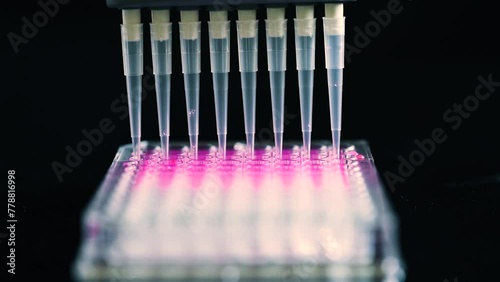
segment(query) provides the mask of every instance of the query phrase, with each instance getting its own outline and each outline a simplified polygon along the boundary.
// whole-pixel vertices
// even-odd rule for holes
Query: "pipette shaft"
[[[126,77],[130,124],[131,137],[132,141],[134,156],[138,157],[140,153],[141,123],[142,80],[143,68],[143,48],[142,25],[140,19],[140,10],[134,10],[123,10],[122,14],[123,20],[121,27],[122,47],[123,55],[124,73]]]

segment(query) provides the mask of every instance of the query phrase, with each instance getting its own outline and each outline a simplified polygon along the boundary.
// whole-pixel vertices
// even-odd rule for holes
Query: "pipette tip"
[[[161,158],[166,159],[168,158],[169,144],[169,136],[160,136],[161,148]]]
[[[133,153],[134,157],[139,158],[140,154],[140,137],[132,137],[132,141]]]
[[[277,156],[280,158],[282,157],[283,138],[283,132],[276,132],[274,133],[275,143],[275,147]]]
[[[340,146],[341,130],[339,130],[335,129],[337,130],[332,130],[332,145],[334,156],[334,157],[339,158],[340,158]]]
[[[227,134],[218,134],[218,142],[219,148],[218,148],[220,156],[222,156],[224,159],[226,156],[226,140]]]
[[[190,143],[190,153],[196,160],[198,156],[198,135],[189,135]]]
[[[303,146],[305,151],[305,155],[308,156],[310,155],[311,141],[311,131],[303,131]]]
[[[253,157],[254,153],[254,146],[255,148],[254,139],[254,134],[252,133],[247,133],[246,136],[246,146],[248,154],[252,157]]]

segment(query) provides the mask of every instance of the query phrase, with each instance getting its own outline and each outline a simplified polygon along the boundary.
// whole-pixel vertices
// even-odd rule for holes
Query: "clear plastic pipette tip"
[[[132,137],[131,140],[132,138],[133,155],[134,157],[139,158],[140,154],[140,137]]]
[[[340,158],[341,119],[342,101],[342,88],[344,61],[344,49],[345,19],[343,16],[343,4],[331,3],[325,4],[325,17],[323,18],[325,43],[325,55],[329,89],[330,110],[330,114],[332,133],[332,145],[334,158]]]
[[[246,138],[246,148],[247,154],[252,158],[254,154],[255,117],[256,103],[256,93],[258,62],[258,22],[256,19],[256,10],[238,10],[239,20],[237,24],[239,61],[242,88],[243,108],[244,119]]]
[[[218,145],[219,145],[218,149],[219,155],[223,158],[227,157],[226,156],[226,146],[227,134],[218,134]]]
[[[121,35],[123,54],[124,74],[126,77],[130,124],[130,128],[133,150],[133,155],[138,158],[140,154],[141,117],[141,100],[143,65],[142,55],[143,49],[142,26],[140,18],[140,10],[136,9],[122,10],[123,23],[121,26]]]
[[[276,155],[280,158],[282,157],[283,139],[283,132],[275,132],[274,135],[275,141],[275,145]]]
[[[190,153],[196,160],[198,156],[198,135],[189,135],[190,143]]]
[[[252,157],[254,156],[254,149],[255,145],[254,140],[254,134],[252,133],[247,133],[246,136],[246,142],[247,150],[248,154]]]
[[[128,76],[127,79],[128,100],[129,112],[130,126],[131,138],[133,149],[133,155],[139,157],[140,153],[141,129],[141,102],[140,98],[141,96],[140,87],[140,83],[139,83],[141,76]]]
[[[304,156],[308,158],[310,154],[312,127],[312,112],[313,92],[314,80],[315,58],[315,30],[314,7],[312,6],[296,6],[297,17],[294,21],[295,27],[296,57],[297,65],[300,103],[301,119],[303,142],[303,150]]]
[[[179,28],[181,40],[181,55],[182,69],[184,76],[184,83],[187,115],[188,119],[188,131],[190,143],[190,153],[193,158],[197,159],[198,153],[198,134],[199,112],[199,84],[201,68],[200,65],[201,55],[200,40],[201,36],[200,31],[200,23],[198,20],[198,11],[190,11],[181,10],[181,21],[179,24]]]
[[[273,127],[275,139],[275,146],[276,154],[280,159],[282,155],[283,132],[284,122],[284,104],[285,84],[286,62],[286,43],[287,39],[286,34],[286,26],[287,20],[284,18],[285,12],[284,8],[268,8],[267,10],[268,20],[266,20],[266,40],[268,60],[268,67],[270,78],[271,98],[272,102],[273,122]]]
[[[171,41],[172,43],[171,27],[169,10],[164,10],[160,9],[151,11],[152,21],[151,26],[151,41],[153,68],[154,72],[159,126],[159,132],[161,148],[160,154],[160,158],[164,159],[168,159],[169,147],[170,117],[170,97],[171,53]]]
[[[275,140],[275,144],[277,155],[281,157],[283,138],[284,116],[284,85],[285,71],[280,71],[278,72],[272,72],[270,77],[272,101],[273,124]]]
[[[220,87],[214,87],[216,116],[217,130],[218,142],[219,148],[219,152],[221,152],[222,156],[225,156],[226,149],[227,123],[227,97],[228,99],[227,85],[224,89],[221,84]],[[227,73],[222,73],[226,77],[223,81],[226,86],[227,84]],[[217,75],[220,77],[220,73],[214,74],[214,85],[215,83]]]
[[[163,136],[160,136],[161,149],[160,154],[161,158],[165,158],[164,159],[168,158],[169,148],[169,136],[165,135],[161,135]]]
[[[308,158],[310,156],[311,144],[311,138],[312,132],[310,131],[303,131],[303,143],[305,154]]]
[[[210,11],[209,32],[210,60],[212,74],[215,106],[219,156],[225,158],[226,153],[227,119],[228,80],[229,64],[229,45],[230,23],[227,18],[227,11]]]
[[[339,158],[340,158],[340,146],[341,130],[332,130],[332,145],[334,156],[334,157]]]

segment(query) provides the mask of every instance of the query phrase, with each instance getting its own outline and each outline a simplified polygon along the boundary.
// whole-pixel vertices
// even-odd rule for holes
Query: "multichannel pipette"
[[[342,3],[354,0],[251,0],[229,1],[193,0],[107,0],[109,6],[123,9],[122,39],[124,68],[127,81],[132,144],[120,147],[106,178],[83,216],[84,238],[75,268],[75,276],[81,281],[112,281],[118,277],[142,281],[266,281],[290,280],[333,281],[401,281],[405,276],[396,241],[394,217],[386,204],[369,149],[364,142],[344,142],[340,155],[342,77],[344,46],[344,20]],[[314,4],[325,4],[325,16],[323,20],[333,150],[324,142],[312,142],[313,91],[326,90],[326,85],[314,85],[316,25]],[[152,19],[150,35],[159,124],[160,142],[140,142],[141,131],[142,31],[139,8],[150,8]],[[210,59],[216,115],[218,146],[198,144],[199,101],[200,89],[200,78],[210,79],[210,74],[201,74],[201,33],[205,24],[199,21],[199,11],[209,9],[208,40]],[[233,9],[238,9],[237,34],[238,56],[243,104],[246,145],[238,143],[226,149],[228,110],[228,91],[234,90],[228,80],[231,32],[229,19]],[[256,121],[256,104],[258,55],[266,47],[270,84],[258,88],[271,96],[275,148],[255,141]],[[171,92],[171,73],[180,71],[180,66],[172,65],[172,43],[179,39],[188,124],[189,145],[169,141],[170,129],[170,102],[177,106],[183,94]],[[284,123],[284,103],[287,89],[299,86],[303,146],[283,143]],[[294,34],[298,83],[285,83],[287,43],[286,3],[295,5]],[[267,8],[266,39],[259,47],[257,9]],[[170,11],[180,10],[179,38],[173,36]],[[314,263],[305,272],[303,263],[312,258]]]
[[[142,25],[140,21],[140,10],[130,8],[147,7],[152,8],[151,38],[152,52],[157,95],[161,151],[164,158],[168,157],[170,126],[170,91],[172,67],[172,36],[169,7],[180,8],[181,19],[179,27],[181,59],[184,82],[190,151],[193,157],[197,158],[199,127],[199,106],[201,63],[201,25],[198,8],[204,7],[204,1],[185,2],[180,0],[142,3],[138,0],[107,0],[110,4],[123,9],[122,37],[124,64],[129,101],[131,135],[135,154],[139,154],[139,147],[141,132],[142,31]],[[282,153],[284,126],[284,108],[286,88],[285,78],[287,61],[287,21],[285,17],[286,5],[267,2],[263,0],[246,0],[238,4],[237,36],[238,60],[240,71],[247,153],[253,157],[256,127],[256,99],[259,44],[258,43],[258,23],[256,9],[260,4],[269,4],[265,21],[267,61],[269,76],[269,85],[272,107],[272,124],[274,133],[275,155],[279,158]],[[300,104],[303,147],[305,155],[309,155],[311,143],[316,39],[316,20],[314,16],[314,4],[324,3],[325,13],[323,20],[325,55],[327,73],[333,150],[336,156],[340,158],[340,145],[344,43],[344,29],[343,3],[350,0],[327,0],[307,1],[291,0],[295,5],[294,33]],[[230,59],[230,24],[228,14],[232,7],[218,7],[209,7],[210,18],[208,25],[210,59],[215,105],[219,155],[225,156],[227,138],[228,102]]]

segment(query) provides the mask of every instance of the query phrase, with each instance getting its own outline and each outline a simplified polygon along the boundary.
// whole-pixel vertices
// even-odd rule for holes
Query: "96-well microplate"
[[[282,158],[277,158],[270,147],[258,147],[253,158],[248,156],[243,144],[236,144],[228,151],[225,159],[218,156],[214,146],[201,146],[197,160],[191,157],[186,147],[179,146],[171,149],[168,160],[160,158],[159,144],[143,142],[141,159],[132,158],[132,145],[121,146],[104,180],[83,216],[83,240],[74,269],[75,276],[82,281],[358,281],[402,281],[404,274],[396,233],[396,222],[381,187],[369,148],[364,141],[343,143],[341,158],[332,157],[332,148],[319,142],[314,144],[309,158],[298,146],[285,146]]]

